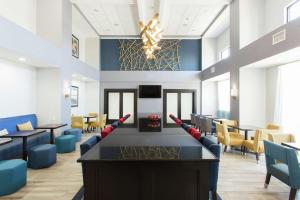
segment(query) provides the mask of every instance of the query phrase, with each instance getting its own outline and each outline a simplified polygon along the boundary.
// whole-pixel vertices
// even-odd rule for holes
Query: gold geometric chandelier
[[[158,42],[161,40],[163,31],[159,26],[160,22],[158,18],[159,14],[158,13],[153,16],[153,17],[148,23],[145,27],[144,23],[141,21],[139,22],[141,31],[141,35],[143,43],[143,48],[145,52],[147,60],[148,59],[155,59],[154,52],[161,49],[162,48],[158,46]]]

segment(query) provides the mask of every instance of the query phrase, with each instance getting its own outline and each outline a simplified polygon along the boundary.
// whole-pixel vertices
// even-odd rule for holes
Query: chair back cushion
[[[295,138],[294,135],[290,134],[283,134],[278,132],[278,130],[269,130],[269,140],[274,143],[279,144],[280,144],[284,142],[295,142]]]
[[[25,115],[12,117],[4,118],[0,118],[0,130],[7,129],[7,132],[8,130],[9,134],[14,133],[18,131],[17,129],[17,125],[20,124],[25,123],[29,121],[31,122],[33,128],[35,128],[37,125],[37,118],[35,114],[28,114],[30,115]]]
[[[80,150],[81,156],[83,155],[89,150],[102,139],[98,136],[93,136],[91,137],[80,145]]]
[[[288,163],[287,158],[286,152],[285,150],[286,148],[280,145],[265,140],[264,143],[265,152],[265,156],[270,158],[274,160],[273,161],[272,163],[267,163],[267,165],[270,164],[275,164],[275,161],[279,161],[286,164]]]

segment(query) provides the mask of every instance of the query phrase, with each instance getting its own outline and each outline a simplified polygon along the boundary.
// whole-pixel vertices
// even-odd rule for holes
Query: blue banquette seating
[[[212,197],[213,200],[217,200],[218,198],[217,191],[217,187],[219,168],[219,162],[215,162],[210,164],[209,171],[210,178],[209,189],[211,191]],[[200,143],[204,146],[210,151],[218,158],[220,158],[220,153],[221,149],[220,145],[213,141],[208,137],[205,136],[200,138]]]
[[[30,115],[25,115],[13,117],[4,118],[0,118],[0,130],[7,129],[10,135],[18,131],[17,128],[17,124],[20,124],[25,123],[29,121],[32,123],[33,128],[37,127],[37,116],[34,114],[28,114]],[[22,139],[20,138],[16,138],[11,142],[1,145],[0,146],[0,160],[6,160],[23,157],[22,156]],[[27,143],[27,150],[28,150],[37,145],[44,144],[49,144],[50,142],[50,135],[49,131],[44,133],[39,134],[29,137]]]

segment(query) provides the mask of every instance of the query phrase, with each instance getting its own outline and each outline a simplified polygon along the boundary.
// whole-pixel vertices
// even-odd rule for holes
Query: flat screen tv
[[[161,85],[140,85],[139,88],[139,98],[161,98]]]

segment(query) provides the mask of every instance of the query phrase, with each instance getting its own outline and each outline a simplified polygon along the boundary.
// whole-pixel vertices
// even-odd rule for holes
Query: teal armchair
[[[297,157],[296,150],[288,148],[268,141],[264,141],[264,143],[266,162],[267,174],[265,182],[265,188],[267,188],[269,184],[271,176],[273,176],[280,180],[291,187],[290,193],[289,200],[295,200],[296,195],[297,191],[300,187],[300,169]]]

